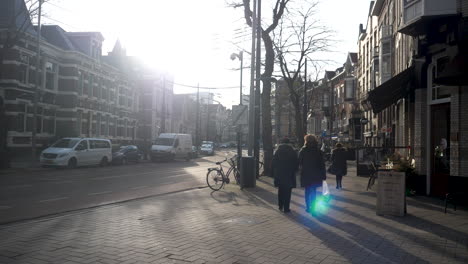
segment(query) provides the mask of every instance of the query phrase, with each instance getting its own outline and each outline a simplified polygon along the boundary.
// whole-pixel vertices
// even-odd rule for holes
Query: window
[[[45,66],[46,72],[46,79],[45,88],[49,90],[55,90],[56,88],[57,67],[57,64],[50,62],[46,62]]]
[[[29,82],[29,77],[30,73],[29,72],[29,68],[30,64],[29,63],[30,59],[28,55],[23,53],[21,54],[20,55],[20,61],[18,73],[18,78],[19,82],[26,84],[30,83]]]
[[[90,142],[90,147],[91,149],[106,148],[111,148],[110,143],[108,141],[104,140],[89,140]]]
[[[86,140],[81,141],[77,146],[76,149],[83,150],[89,149],[88,148],[88,141]]]
[[[445,98],[450,98],[451,94],[451,88],[449,87],[436,84],[434,81],[437,77],[446,67],[450,60],[448,56],[446,56],[436,60],[436,64],[432,68],[432,100],[444,99]]]
[[[82,111],[78,111],[77,114],[77,131],[76,129],[78,136],[82,133]]]
[[[51,134],[55,134],[55,117],[48,117],[43,120],[43,132],[46,133]]]
[[[97,114],[96,125],[96,131],[97,129],[96,133],[97,135],[101,135],[101,114],[99,113]]]
[[[77,90],[78,88],[78,93],[79,95],[83,95],[84,83],[84,79],[83,72],[79,70],[78,73],[78,85]]]
[[[51,147],[60,148],[73,148],[79,141],[79,139],[70,139],[64,138],[66,139],[62,139],[53,144]]]

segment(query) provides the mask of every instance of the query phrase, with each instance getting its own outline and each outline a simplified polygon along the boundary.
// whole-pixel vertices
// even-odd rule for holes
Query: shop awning
[[[413,85],[412,83],[415,75],[414,66],[410,67],[374,89],[368,93],[368,97],[367,99],[372,107],[374,113],[376,114],[395,103],[400,99],[408,95],[411,91]]]

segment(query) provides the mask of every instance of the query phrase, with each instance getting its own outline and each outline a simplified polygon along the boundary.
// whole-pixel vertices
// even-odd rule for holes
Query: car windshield
[[[51,147],[58,148],[73,148],[79,141],[79,139],[61,139],[52,145]]]
[[[200,147],[204,148],[211,148],[213,147],[209,144],[205,144]]]
[[[155,145],[168,146],[173,146],[174,140],[174,138],[157,138],[155,141]]]

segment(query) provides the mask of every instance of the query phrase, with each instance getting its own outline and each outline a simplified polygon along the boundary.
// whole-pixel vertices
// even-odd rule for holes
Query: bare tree
[[[290,0],[274,0],[274,5],[273,5],[271,21],[269,25],[265,27],[263,24],[261,27],[261,35],[265,51],[264,62],[264,70],[261,76],[263,87],[261,96],[262,126],[264,169],[263,175],[270,175],[271,163],[273,155],[272,127],[271,108],[270,99],[271,95],[272,79],[272,75],[274,71],[275,59],[275,52],[271,35],[276,28],[283,15],[287,5]],[[233,4],[234,7],[244,7],[244,17],[248,26],[252,27],[252,16],[253,14],[250,5],[251,0],[242,0],[242,2]]]
[[[2,79],[5,71],[3,63],[6,55],[16,46],[18,45],[22,38],[24,38],[27,32],[32,30],[32,25],[31,21],[37,16],[39,4],[39,0],[24,0],[24,7],[18,7],[11,10],[10,15],[0,26],[0,79]],[[5,113],[3,98],[0,96],[0,124],[3,124],[0,127],[0,169],[8,167],[9,165],[8,161],[7,144],[8,122]],[[16,2],[15,5],[20,2],[15,0],[11,0],[11,3]],[[43,3],[47,1],[42,0]],[[6,8],[4,5],[2,8]]]
[[[301,5],[297,5],[293,8],[289,8],[287,13],[280,23],[280,27],[274,33],[274,44],[277,54],[277,60],[279,64],[282,76],[289,91],[289,97],[294,108],[295,133],[298,144],[303,145],[303,137],[306,131],[305,125],[302,121],[303,113],[303,91],[305,82],[301,73],[304,67],[306,59],[317,69],[322,61],[313,58],[313,55],[322,52],[330,51],[329,47],[333,43],[332,36],[333,32],[327,28],[319,24],[319,20],[314,19],[318,5],[318,1],[306,1]],[[309,103],[312,100],[308,99]]]
[[[16,45],[17,45],[19,41],[24,35],[24,34],[32,29],[32,21],[38,16],[39,0],[24,0],[24,8],[19,7],[15,8],[4,25],[0,25],[0,31],[1,35],[0,40],[0,65],[2,65],[5,54]],[[48,1],[46,0],[42,0],[42,4]],[[12,3],[16,0],[11,0]]]

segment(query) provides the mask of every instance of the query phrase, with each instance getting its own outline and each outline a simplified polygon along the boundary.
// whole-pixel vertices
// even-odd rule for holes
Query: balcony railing
[[[403,26],[398,30],[401,32],[413,36],[424,34],[426,30],[425,25],[432,20],[444,16],[451,16],[457,14],[457,0],[402,0],[404,9],[403,12]]]

